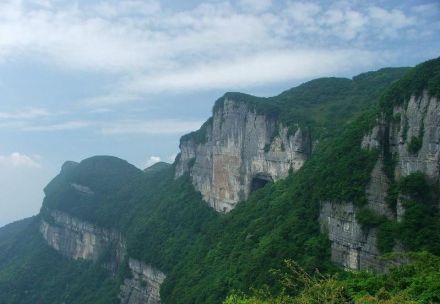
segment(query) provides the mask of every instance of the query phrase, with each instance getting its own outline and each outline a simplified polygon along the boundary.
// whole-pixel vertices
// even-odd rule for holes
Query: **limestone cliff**
[[[127,256],[126,244],[120,233],[116,231],[101,228],[68,215],[62,212],[51,210],[47,219],[43,219],[40,224],[40,233],[49,245],[68,258],[90,260],[96,262],[100,261],[105,255],[104,266],[115,273],[120,265]],[[156,304],[160,303],[160,286],[165,278],[165,274],[151,266],[131,258],[128,258],[128,265],[133,277],[124,280],[124,284],[121,286],[120,299],[120,304]]]
[[[251,192],[270,181],[274,181],[287,176],[290,169],[298,170],[310,156],[311,150],[311,139],[308,130],[298,128],[293,132],[289,132],[288,128],[271,116],[263,113],[258,113],[246,103],[225,97],[215,109],[212,118],[196,133],[185,136],[181,139],[180,148],[181,152],[176,164],[176,178],[188,172],[196,189],[201,192],[203,199],[208,202],[211,207],[220,212],[227,212],[233,209],[238,202],[247,199]]]
[[[160,303],[160,292],[159,294],[160,287],[165,278],[164,274],[156,269],[137,260],[129,258],[129,267],[133,276],[131,279],[125,279],[124,283],[121,287],[120,299],[122,304],[136,304],[140,303],[145,304],[153,304]]]
[[[387,119],[384,113],[378,118],[376,126],[364,138],[361,144],[363,149],[379,149],[382,155],[387,154],[395,162],[393,176],[397,180],[412,173],[421,172],[433,181],[439,181],[440,173],[440,101],[436,98],[431,96],[425,91],[420,97],[412,96],[404,105],[394,106],[392,113]],[[387,266],[376,258],[381,254],[376,246],[377,229],[363,229],[355,217],[360,208],[349,202],[342,203],[330,202],[323,202],[320,217],[322,229],[328,233],[332,246],[332,261],[349,269],[358,269],[373,268],[377,270],[382,270]],[[396,210],[392,210],[385,201],[391,181],[385,173],[383,157],[380,156],[371,174],[371,181],[366,190],[367,208],[390,219],[400,220],[404,212],[402,205],[398,199]],[[394,248],[395,252],[404,250],[399,244]]]
[[[50,220],[41,220],[40,231],[43,237],[49,245],[65,256],[75,259],[91,260],[95,262],[111,247],[113,256],[110,260],[114,262],[111,269],[116,269],[118,264],[126,253],[125,245],[120,234],[115,231],[106,230],[89,223],[80,220],[58,211],[50,211]]]

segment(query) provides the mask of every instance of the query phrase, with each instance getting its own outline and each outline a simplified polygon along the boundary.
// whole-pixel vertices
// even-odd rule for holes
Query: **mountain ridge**
[[[340,92],[344,97],[327,100],[329,107],[314,109],[324,114],[316,118],[310,113],[300,121],[288,111],[278,112],[280,107],[290,104],[288,96],[304,95],[308,98],[321,97],[317,105],[325,100],[316,89],[309,95],[289,90],[277,104],[277,111],[259,115],[259,109],[241,105],[229,104],[229,114],[244,113],[245,117],[268,122],[269,130],[258,148],[260,154],[281,157],[289,148],[285,146],[290,137],[309,131],[311,152],[301,165],[293,171],[288,161],[282,178],[273,178],[252,191],[227,214],[220,214],[208,205],[194,183],[194,171],[189,170],[176,177],[182,155],[170,166],[163,166],[157,170],[144,172],[119,159],[108,157],[92,157],[78,164],[68,163],[47,190],[41,213],[20,233],[12,247],[4,249],[0,240],[0,253],[13,256],[13,260],[3,259],[5,267],[0,267],[0,302],[19,303],[126,303],[119,296],[126,280],[136,279],[139,274],[132,272],[129,259],[118,259],[119,266],[113,275],[106,275],[105,259],[111,257],[112,247],[97,258],[101,262],[83,261],[74,262],[67,258],[58,257],[57,249],[50,249],[38,231],[43,221],[54,229],[75,229],[79,241],[87,239],[85,226],[89,223],[102,229],[115,229],[125,237],[127,254],[131,258],[161,270],[167,276],[160,288],[160,298],[148,303],[221,303],[232,290],[248,291],[250,287],[261,287],[267,284],[272,292],[278,292],[283,286],[267,273],[272,269],[282,269],[285,259],[295,260],[307,271],[319,270],[326,273],[341,272],[332,262],[347,268],[364,268],[363,242],[371,247],[396,237],[392,229],[394,218],[384,220],[371,206],[384,199],[383,195],[371,198],[368,192],[395,194],[398,201],[409,209],[397,228],[404,232],[415,228],[407,225],[415,214],[429,214],[428,210],[418,208],[420,203],[409,203],[399,196],[399,190],[391,182],[385,191],[380,187],[382,178],[372,176],[374,170],[382,172],[380,176],[387,176],[396,169],[388,163],[389,151],[385,143],[390,141],[387,131],[380,126],[397,125],[394,113],[385,117],[378,115],[384,109],[377,106],[383,88],[397,80],[406,69],[382,69],[375,73],[359,74],[357,81],[367,78],[367,83],[381,82],[381,86],[360,88],[358,103],[352,104],[356,98]],[[331,237],[331,229],[324,230],[322,218],[328,218],[322,208],[326,203],[342,209],[349,203],[353,209],[350,221],[336,213],[331,216],[330,227],[348,227],[347,231],[358,231],[357,237],[364,238],[366,231],[376,231],[374,240],[336,239]],[[192,140],[195,146],[211,145],[210,124],[222,125],[222,114],[218,120],[210,118],[201,130],[183,137],[181,141]],[[67,217],[80,219],[84,224],[65,226],[53,216],[54,212],[67,212]],[[429,240],[423,237],[415,247],[436,252]],[[408,104],[432,106],[438,102],[435,98],[418,104],[419,99],[413,98]],[[349,244],[361,241],[361,249],[355,254],[343,243],[348,240]],[[219,140],[219,147],[233,146],[236,141],[227,135],[224,141]],[[152,288],[150,292],[159,293],[159,285],[140,284],[137,288]],[[32,271],[42,282],[31,282],[23,276]],[[436,227],[436,217],[425,217],[426,227]],[[52,268],[46,260],[45,254],[55,259],[59,268]],[[406,180],[406,185],[423,184],[423,178]],[[411,141],[410,135],[402,146],[407,151]],[[416,133],[414,125],[409,123],[408,134]],[[217,100],[213,113],[223,113],[219,106]],[[145,303],[145,298],[138,298],[129,303]],[[421,151],[426,151],[427,140],[423,139]],[[440,58],[424,64],[436,66]],[[235,95],[226,94],[220,103],[224,102]],[[365,291],[360,287],[360,291],[352,292],[352,298]],[[331,110],[342,103],[347,105],[342,109]],[[344,231],[336,230],[338,236],[344,237]],[[72,292],[78,293],[77,300],[71,297]],[[254,142],[262,132],[255,132]],[[374,211],[361,213],[367,207]],[[284,115],[277,123],[276,115]],[[373,260],[380,253],[375,249]],[[269,177],[259,174],[259,180]],[[414,193],[403,192],[411,198]],[[276,127],[279,121],[287,124]],[[257,174],[269,173],[260,169]],[[197,158],[191,166],[198,166]],[[402,118],[408,112],[400,111]],[[433,136],[427,131],[423,136]],[[63,264],[73,275],[63,269]],[[337,93],[339,88],[330,87]],[[28,292],[22,293],[24,287]]]

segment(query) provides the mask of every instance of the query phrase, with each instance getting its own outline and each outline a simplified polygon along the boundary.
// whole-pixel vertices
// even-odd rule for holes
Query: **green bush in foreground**
[[[367,272],[346,273],[342,279],[335,276],[325,276],[317,272],[310,276],[296,263],[292,261],[286,261],[287,271],[275,271],[278,275],[278,279],[283,288],[279,294],[272,294],[263,289],[253,291],[253,296],[235,292],[228,296],[222,304],[335,304],[353,303],[366,304],[383,304],[440,303],[440,257],[424,252],[419,253],[412,253],[400,258],[409,259],[410,263],[393,268],[387,273],[380,275]]]

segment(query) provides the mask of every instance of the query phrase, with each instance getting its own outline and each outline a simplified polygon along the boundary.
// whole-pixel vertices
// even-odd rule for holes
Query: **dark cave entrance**
[[[273,181],[271,176],[267,174],[261,173],[259,173],[254,176],[251,182],[250,192],[252,193],[253,192],[264,187],[266,184]]]

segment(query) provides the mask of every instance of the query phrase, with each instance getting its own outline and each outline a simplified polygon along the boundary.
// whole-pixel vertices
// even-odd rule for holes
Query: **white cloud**
[[[373,24],[380,29],[381,37],[398,37],[399,31],[402,29],[410,27],[416,23],[416,18],[408,16],[401,10],[395,9],[389,11],[380,7],[374,6],[369,9],[369,16]]]
[[[186,69],[177,70],[172,72],[158,74],[153,76],[141,76],[122,83],[118,86],[118,90],[123,90],[128,94],[134,94],[139,96],[143,93],[159,93],[166,91],[205,90],[215,88],[228,88],[232,90],[250,86],[274,83],[289,80],[294,80],[340,73],[354,67],[366,67],[377,61],[377,53],[353,49],[339,49],[337,50],[303,50],[283,52],[272,52],[245,57],[229,62],[220,62],[215,65],[207,64],[193,66],[190,70]],[[111,98],[111,95],[102,99]]]
[[[241,7],[247,10],[258,12],[266,11],[267,10],[271,7],[272,3],[272,0],[240,0],[239,3]]]
[[[39,162],[40,157],[36,156],[32,157],[18,152],[14,152],[9,155],[0,155],[0,165],[4,166],[21,167],[37,168],[41,168],[41,164]]]
[[[52,5],[51,0],[29,0],[30,4],[32,4],[43,7],[47,9],[53,8],[52,7]]]
[[[308,25],[315,24],[315,16],[320,13],[322,9],[320,5],[314,3],[306,2],[293,2],[289,3],[286,11],[293,19],[295,21],[303,25]]]
[[[426,14],[435,14],[439,12],[440,10],[440,3],[438,2],[434,3],[428,3],[417,5],[413,8],[417,13]]]
[[[147,161],[145,164],[146,169],[147,168],[161,161],[161,158],[158,156],[151,156]]]
[[[115,112],[114,110],[103,108],[99,108],[88,112],[87,115],[92,115],[96,120],[83,120],[77,119],[85,114],[81,112],[71,112],[65,121],[60,121],[58,117],[53,116],[43,121],[36,120],[16,119],[0,121],[0,130],[16,130],[26,132],[51,132],[81,130],[90,130],[96,133],[107,135],[134,134],[181,134],[198,129],[202,125],[203,121],[199,120],[193,120],[171,119],[167,118],[161,119],[146,120],[141,117],[143,110],[138,113],[133,109],[128,113],[121,113],[118,118],[107,118],[106,114]],[[4,116],[21,117],[28,117],[28,115],[19,115],[13,114]],[[125,115],[137,117],[133,118],[124,120],[120,118]]]
[[[190,131],[197,130],[202,125],[203,121],[189,121],[169,119],[162,120],[152,120],[148,121],[136,120],[129,120],[125,121],[113,122],[108,124],[104,124],[100,129],[103,134],[111,135],[124,134],[182,134]]]
[[[21,128],[24,131],[61,131],[74,130],[83,129],[91,126],[95,123],[92,122],[86,121],[67,121],[65,122],[42,125],[37,124],[33,125],[27,125]]]
[[[51,114],[48,110],[41,108],[29,108],[16,112],[0,112],[0,119],[32,119],[42,117],[50,116]]]
[[[137,0],[127,0],[123,1],[102,1],[92,8],[99,15],[105,17],[111,17],[111,18],[124,16],[133,17],[133,15],[138,16],[147,17],[159,13],[161,9],[160,2],[153,0],[148,1],[148,0],[141,1]]]
[[[5,0],[0,2],[0,61],[18,57],[27,57],[67,69],[110,73],[118,78],[118,82],[107,86],[107,94],[87,97],[83,102],[94,105],[111,104],[137,100],[149,93],[166,89],[187,90],[240,87],[263,83],[268,80],[287,81],[298,78],[315,77],[323,73],[319,63],[327,60],[339,51],[356,53],[361,47],[364,54],[384,50],[387,39],[419,39],[413,32],[430,27],[422,20],[418,21],[411,14],[427,9],[421,6],[413,10],[387,9],[379,5],[380,1],[374,2],[371,6],[345,1],[330,4],[323,2],[287,1],[274,3],[270,0],[252,0],[204,2],[191,9],[179,11],[163,8],[158,0],[101,1],[97,2],[86,1],[76,2],[64,1],[34,0],[31,6],[28,1]],[[294,75],[287,73],[283,67],[300,66],[303,59],[317,62],[304,70],[313,72],[302,75],[303,69],[295,69]],[[364,57],[351,57],[350,67],[361,67],[364,63]],[[340,71],[337,66],[331,69],[324,65],[324,72],[333,73]],[[278,68],[269,67],[263,60],[274,62]],[[301,56],[294,55],[302,52]]]

